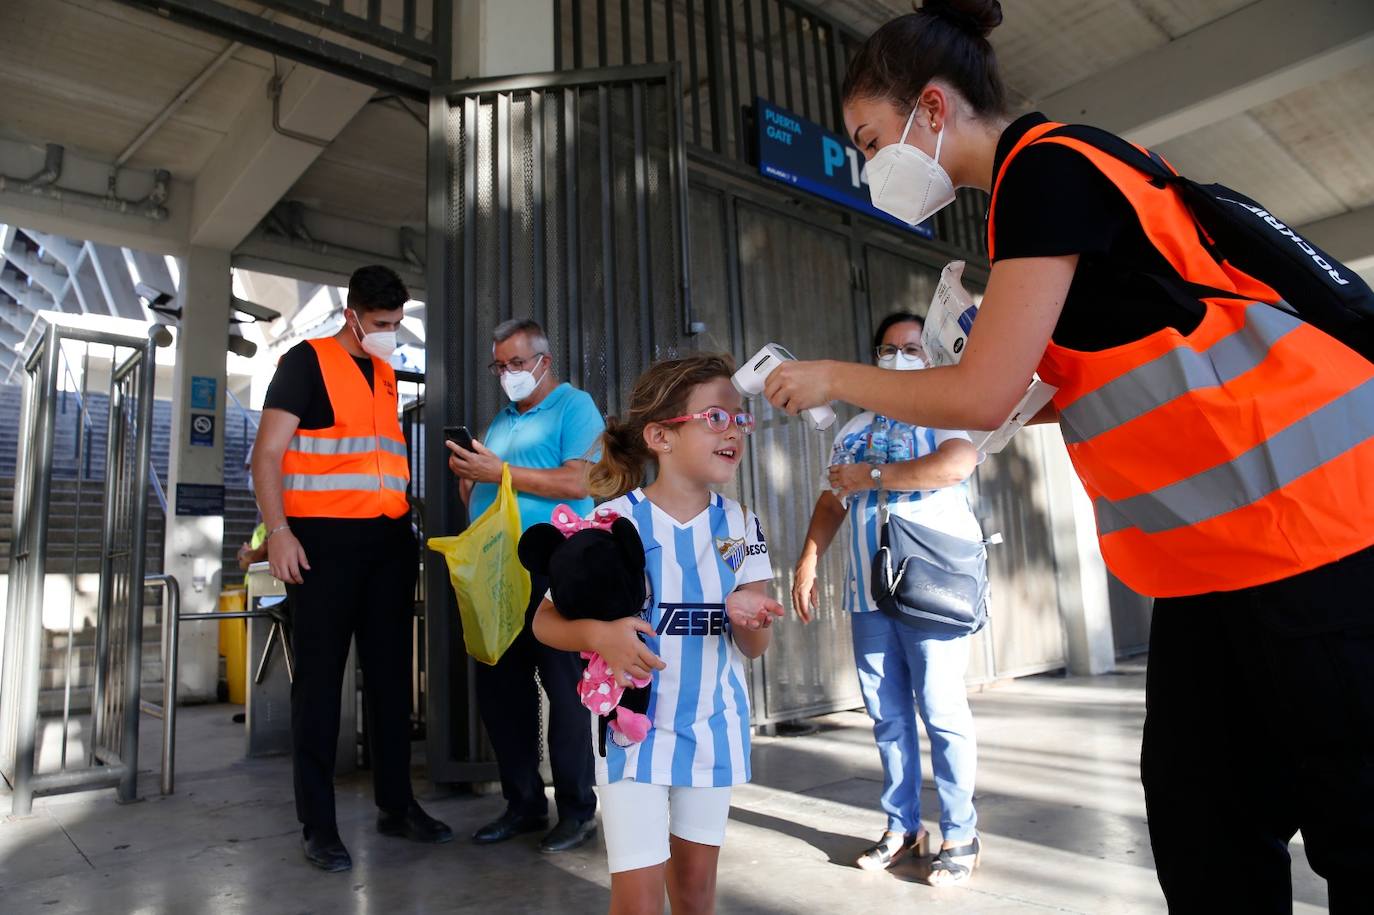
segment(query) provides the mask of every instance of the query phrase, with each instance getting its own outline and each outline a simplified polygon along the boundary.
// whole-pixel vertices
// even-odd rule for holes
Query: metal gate
[[[0,768],[13,791],[12,813],[28,814],[35,795],[117,785],[121,802],[136,798],[146,530],[155,370],[155,338],[140,339],[52,325],[26,362],[16,475],[8,605],[3,631],[3,668],[0,679]],[[80,764],[67,758],[74,723],[72,703],[76,604],[82,542],[82,482],[90,468],[75,467],[77,495],[70,568],[63,567],[60,546],[50,541],[57,411],[65,380],[75,387],[71,353],[79,347],[82,354],[79,436],[89,434],[87,407],[93,373],[108,374],[105,463],[101,491],[102,516],[94,621],[95,638],[90,723],[80,732],[85,750]],[[39,699],[46,628],[66,628],[65,654],[61,657],[64,697],[60,716],[41,717]],[[40,723],[49,734],[54,724],[60,729],[58,763],[39,772],[37,736]],[[54,577],[69,572],[68,601],[50,600]]]
[[[493,327],[511,316],[531,316],[546,328],[557,373],[590,394],[600,408],[615,414],[638,373],[651,362],[686,349],[692,321],[687,290],[686,171],[678,70],[673,64],[469,80],[439,90],[431,97],[427,340],[434,342],[427,362],[425,424],[431,430],[462,423],[477,431],[489,423],[501,405],[499,388],[486,372]],[[472,664],[465,653],[450,586],[442,563],[428,563],[427,594],[434,598],[427,614],[429,691],[428,743],[432,777],[441,782],[491,778],[491,765],[481,763]],[[427,448],[426,530],[433,535],[462,529],[461,506],[443,448]]]

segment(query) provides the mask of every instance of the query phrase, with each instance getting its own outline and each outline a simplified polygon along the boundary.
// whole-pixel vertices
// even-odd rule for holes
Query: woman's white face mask
[[[912,110],[899,141],[880,148],[865,167],[873,206],[912,226],[923,222],[955,199],[955,189],[948,173],[939,165],[944,131],[937,134],[934,160],[915,146],[907,144],[906,140],[919,107]]]
[[[891,370],[906,371],[924,369],[927,364],[920,356],[910,356],[900,352],[890,356],[878,358],[878,367]]]

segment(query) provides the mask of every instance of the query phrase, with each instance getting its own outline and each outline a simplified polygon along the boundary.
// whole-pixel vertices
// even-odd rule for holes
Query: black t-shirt
[[[994,222],[996,260],[1078,254],[1080,259],[1052,340],[1060,346],[1083,351],[1099,351],[1139,340],[1166,327],[1189,333],[1201,322],[1202,305],[1160,285],[1150,274],[1172,278],[1178,273],[1149,241],[1133,208],[1119,189],[1081,153],[1063,145],[1047,143],[1024,148],[1009,165],[999,187]],[[1044,114],[1030,113],[1016,120],[1004,131],[995,153],[994,176],[1013,146],[1033,127],[1046,122]]]
[[[264,401],[264,409],[281,409],[298,417],[300,430],[317,430],[334,426],[334,415],[316,350],[309,342],[301,342],[281,357]],[[332,552],[342,549],[364,549],[375,543],[377,537],[410,536],[410,519],[406,515],[398,519],[379,516],[367,519],[289,518],[292,531],[301,542],[308,556],[321,550]],[[370,387],[374,387],[374,369],[371,357],[353,359]]]
[[[281,357],[265,398],[264,409],[281,409],[298,417],[300,430],[320,430],[334,425],[334,415],[315,348],[308,342],[300,342]],[[371,357],[353,357],[370,388],[374,387],[374,371]]]

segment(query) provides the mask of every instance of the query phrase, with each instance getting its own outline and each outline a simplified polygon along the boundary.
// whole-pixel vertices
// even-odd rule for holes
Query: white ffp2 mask
[[[542,378],[536,378],[530,369],[517,372],[508,372],[501,375],[500,382],[503,389],[510,400],[517,403],[526,399],[534,392]],[[535,363],[545,358],[541,355]]]
[[[357,326],[353,330],[361,348],[367,353],[380,359],[388,360],[397,348],[397,334],[393,331],[361,333],[362,326],[359,319]]]
[[[873,206],[910,225],[920,224],[955,199],[955,188],[947,172],[939,164],[944,131],[938,132],[934,160],[915,146],[905,143],[918,109],[913,108],[899,141],[879,149],[865,167]]]
[[[879,357],[878,366],[884,369],[904,371],[925,369],[927,365],[924,359],[918,356],[909,356],[904,353],[897,353],[891,356]]]

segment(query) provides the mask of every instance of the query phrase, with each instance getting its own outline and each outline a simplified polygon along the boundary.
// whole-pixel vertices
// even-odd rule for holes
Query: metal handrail
[[[79,413],[88,431],[93,433],[94,429],[93,422],[85,406],[85,400],[77,383],[69,363],[64,359],[62,365],[68,379],[72,385],[72,392],[75,396]],[[166,495],[155,466],[149,466],[150,477],[158,503],[165,518],[168,511],[168,504]],[[229,391],[231,397],[235,396]],[[80,472],[78,468],[78,477]]]
[[[161,509],[165,518],[168,512],[168,504],[166,495],[155,467],[150,465],[148,468],[151,482],[153,483],[154,491]]]
[[[252,424],[255,434],[258,430],[260,424],[258,419],[254,417],[251,411],[247,410],[234,393],[226,387],[226,395],[240,411],[248,422]]]
[[[167,604],[164,609],[162,637],[163,679],[163,700],[161,706],[145,701],[141,703],[142,711],[163,718],[163,741],[160,780],[160,790],[163,795],[170,795],[174,791],[177,690],[179,660],[178,647],[180,622],[203,621],[216,622],[221,620],[259,618],[270,616],[266,611],[243,611],[181,614],[180,609],[180,590],[178,581],[173,574],[145,575],[144,587],[163,587]]]

